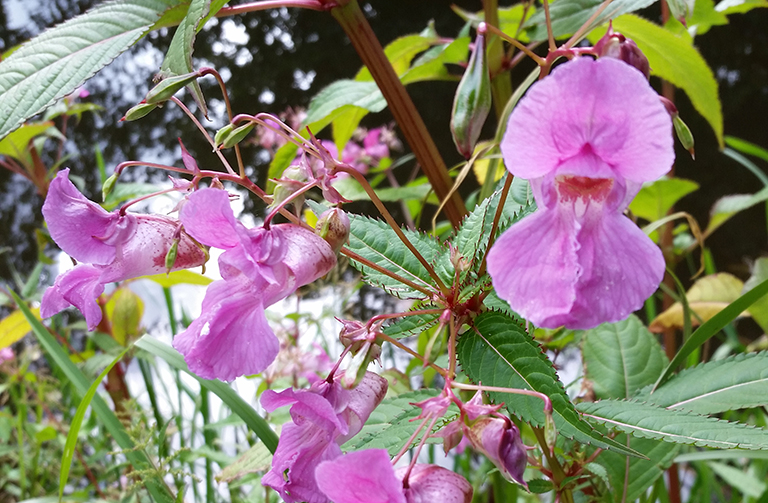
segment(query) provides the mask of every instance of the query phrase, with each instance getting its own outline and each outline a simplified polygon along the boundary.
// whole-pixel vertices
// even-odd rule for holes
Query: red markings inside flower
[[[560,201],[563,202],[574,201],[578,199],[589,200],[599,202],[604,201],[610,193],[614,183],[614,179],[598,178],[593,178],[581,176],[560,175],[555,178]]]

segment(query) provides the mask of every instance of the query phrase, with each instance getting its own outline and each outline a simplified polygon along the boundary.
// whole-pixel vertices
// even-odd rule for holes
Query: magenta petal
[[[674,159],[671,119],[661,103],[658,96],[641,73],[621,61],[610,58],[602,58],[596,61],[586,57],[579,57],[554,69],[551,75],[533,85],[511,114],[501,148],[507,168],[515,175],[528,179],[541,177],[556,170],[563,161],[579,155],[586,145],[606,164],[612,166],[616,175],[639,182],[657,179],[669,170]],[[579,176],[592,176],[586,173]]]
[[[577,291],[577,300],[570,315],[569,328],[588,329],[605,322],[614,322],[626,318],[629,314],[643,306],[644,301],[654,293],[663,278],[665,263],[660,249],[630,219],[617,213],[586,220],[578,239],[582,246],[578,253],[582,272]]]
[[[401,481],[396,478],[388,453],[383,449],[371,449],[349,453],[330,461],[326,461],[318,465],[315,471],[315,477],[319,488],[327,497],[335,503],[406,503]]]
[[[180,218],[188,234],[201,243],[218,248],[227,249],[237,246],[240,242],[237,231],[238,226],[243,226],[235,218],[229,202],[229,196],[226,191],[212,188],[205,188],[196,191],[188,196],[188,200],[180,210]]]
[[[341,445],[359,433],[369,417],[372,411],[380,404],[387,392],[388,386],[388,381],[379,375],[371,372],[367,372],[357,387],[349,391],[349,400],[345,413],[348,426],[348,432],[343,436],[337,439],[337,443]]]
[[[273,361],[279,351],[279,343],[265,316],[264,308],[257,292],[228,281],[220,280],[209,285],[203,303],[201,316],[184,331],[174,338],[173,346],[183,354],[190,370],[199,376],[208,379],[232,380],[239,376],[260,373]]]
[[[309,284],[328,273],[336,264],[336,255],[329,244],[310,230],[291,224],[285,224],[274,227],[279,227],[282,234],[281,238],[285,244],[285,254],[281,260],[291,272],[294,284],[292,292],[298,287]],[[265,302],[269,305],[274,303],[265,298]],[[279,298],[284,298],[287,294]]]
[[[557,207],[553,209],[541,209],[514,225],[497,239],[487,257],[488,271],[492,278],[494,287],[499,297],[508,301],[511,309],[538,326],[554,328],[561,325],[552,325],[548,320],[569,313],[575,301],[579,267],[577,260],[576,223]]]
[[[40,312],[41,318],[47,318],[72,305],[79,309],[84,315],[90,332],[95,330],[102,318],[102,311],[96,300],[104,292],[104,283],[100,280],[102,269],[85,264],[81,264],[57,277],[53,285],[47,289],[42,299]]]
[[[83,196],[68,178],[69,168],[60,171],[51,183],[42,209],[51,237],[64,252],[81,262],[103,265],[112,262],[116,255],[116,245],[129,238],[134,231],[134,218],[131,214],[121,217],[115,213],[109,213],[99,206]]]

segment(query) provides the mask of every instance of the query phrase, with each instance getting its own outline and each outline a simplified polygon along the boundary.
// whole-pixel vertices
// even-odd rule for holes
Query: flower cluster
[[[664,274],[664,260],[658,247],[623,213],[644,182],[657,179],[669,170],[674,159],[671,118],[642,72],[619,59],[579,57],[556,68],[552,74],[532,87],[511,114],[501,148],[507,169],[512,174],[529,180],[539,210],[512,227],[498,238],[488,255],[488,269],[497,293],[520,315],[541,327],[584,329],[625,318],[642,304],[656,289]]]

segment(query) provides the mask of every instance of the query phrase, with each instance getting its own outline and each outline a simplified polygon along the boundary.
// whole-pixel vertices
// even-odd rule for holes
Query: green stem
[[[503,113],[504,108],[512,93],[512,86],[509,71],[504,68],[505,57],[504,48],[500,38],[490,33],[487,40],[487,59],[491,77],[491,81],[492,95],[494,107],[497,118],[501,118]],[[498,0],[483,0],[484,15],[484,19],[487,25],[499,28]]]
[[[452,181],[445,164],[421,117],[406,90],[387,58],[381,45],[359,6],[357,0],[339,0],[330,12],[345,31],[356,51],[370,72],[386,100],[391,111],[421,167],[441,201],[449,198],[444,207],[446,216],[454,227],[458,227],[466,213],[464,202],[458,193],[451,194]]]
[[[573,503],[573,496],[570,489],[564,489],[560,487],[566,476],[562,466],[555,456],[551,453],[546,441],[544,429],[539,427],[532,427],[533,431],[536,437],[544,456],[547,460],[548,465],[552,473],[553,482],[558,492],[562,497],[561,501],[568,503]]]
[[[201,411],[203,422],[203,436],[207,447],[214,449],[215,433],[206,427],[210,422],[210,412],[209,393],[207,389],[201,387],[200,393],[201,403]],[[215,503],[215,491],[213,483],[213,473],[212,462],[210,458],[206,456],[205,459],[206,485],[206,503]]]

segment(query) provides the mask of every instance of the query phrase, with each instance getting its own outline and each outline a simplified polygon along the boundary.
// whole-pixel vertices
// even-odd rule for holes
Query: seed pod
[[[157,105],[143,102],[129,109],[125,114],[121,121],[128,121],[128,122],[137,120],[145,116],[159,106]]]
[[[469,160],[492,105],[490,74],[485,56],[486,48],[485,38],[486,28],[485,23],[480,23],[474,49],[465,72],[458,86],[453,105],[451,124],[451,129],[453,140],[460,154]]]
[[[102,188],[102,195],[103,201],[106,201],[107,197],[113,190],[116,184],[118,178],[118,174],[114,173],[104,181]]]
[[[221,145],[225,138],[231,134],[235,127],[231,124],[227,124],[216,132],[214,139],[214,144],[216,148]]]
[[[163,102],[169,99],[180,90],[197,79],[199,73],[195,72],[187,74],[165,78],[148,92],[144,101],[149,104],[155,104]]]
[[[688,151],[693,159],[695,159],[694,142],[694,138],[689,128],[683,120],[677,114],[673,118],[673,123],[676,134],[683,147]]]
[[[230,148],[236,145],[241,141],[253,130],[254,126],[253,124],[246,124],[232,130],[229,134],[224,137],[220,148]]]

